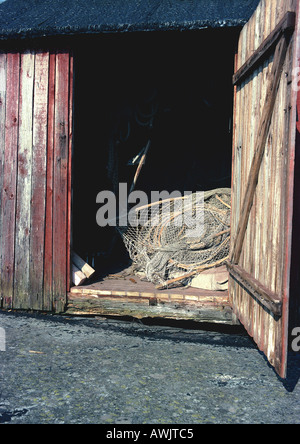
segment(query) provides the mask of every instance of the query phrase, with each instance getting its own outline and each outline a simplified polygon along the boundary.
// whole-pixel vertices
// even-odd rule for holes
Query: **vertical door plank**
[[[43,309],[43,282],[44,260],[45,213],[46,177],[47,130],[48,79],[49,57],[49,52],[37,52],[35,58],[34,100],[33,111],[33,128],[32,181],[32,188],[31,229],[30,252],[31,263],[29,284],[30,286],[30,308],[38,310]]]
[[[58,52],[56,55],[56,78],[55,101],[54,154],[54,166],[53,211],[53,290],[55,311],[60,312],[64,310],[66,302],[67,282],[67,266],[66,262],[67,254],[67,234],[68,198],[67,194],[68,190],[68,154],[69,148],[68,144],[69,126],[69,52]]]
[[[283,148],[283,156],[286,160],[284,167],[284,171],[282,191],[282,199],[284,202],[284,207],[281,214],[282,218],[282,225],[284,228],[284,247],[282,265],[282,284],[283,312],[282,323],[283,339],[281,338],[282,347],[276,350],[277,366],[281,365],[281,372],[284,373],[284,365],[288,350],[288,344],[289,310],[293,309],[294,299],[295,295],[291,295],[291,264],[292,256],[291,252],[292,248],[292,230],[298,230],[299,228],[296,224],[293,228],[293,217],[294,205],[298,206],[291,198],[297,196],[297,189],[294,188],[297,171],[295,171],[298,167],[296,160],[298,146],[298,133],[297,122],[299,119],[299,89],[295,88],[289,88],[288,91],[287,101],[285,105],[286,111],[286,124],[284,138],[287,142]],[[293,44],[291,47],[290,58],[287,60],[286,73],[293,73],[294,69],[298,69],[300,64],[300,6],[299,1],[291,0],[288,2],[289,10],[295,8],[297,18],[296,25],[296,29],[293,38]],[[298,319],[299,317],[299,292],[297,287],[297,295]],[[285,82],[289,85],[289,79],[285,78]],[[295,315],[291,312],[291,318]]]
[[[48,99],[48,117],[47,140],[47,165],[46,188],[46,206],[45,239],[44,262],[44,310],[51,311],[53,310],[53,166],[54,144],[54,127],[55,95],[55,80],[56,58],[55,53],[50,53],[49,60],[49,76]]]
[[[71,223],[72,201],[72,177],[73,139],[73,98],[74,90],[73,92],[74,62],[73,53],[71,53],[70,56],[69,90],[69,142],[68,165],[68,203],[67,226],[67,284],[67,292],[71,291],[70,290],[71,284],[71,249],[72,235],[71,231],[72,227]]]
[[[15,291],[14,296],[14,308],[19,309],[25,309],[29,308],[29,288],[28,284],[29,278],[30,256],[30,241],[31,201],[31,190],[32,170],[31,166],[32,160],[32,117],[33,95],[34,67],[34,55],[31,51],[21,54],[20,81],[19,124],[19,146],[18,153],[17,198],[15,243],[15,261],[14,284]]]
[[[16,213],[16,190],[17,168],[18,138],[18,117],[19,95],[19,88],[20,56],[18,53],[7,53],[7,77],[6,81],[7,89],[7,94],[6,117],[5,144],[3,178],[2,201],[2,277],[2,295],[4,308],[12,308],[13,304],[14,262],[15,219]]]
[[[3,180],[4,154],[5,156],[5,129],[6,107],[6,60],[7,58],[6,53],[0,52],[0,194],[0,199],[2,198]],[[2,226],[2,212],[0,208],[0,269],[3,270],[2,263],[2,249],[3,245]],[[2,305],[2,279],[0,275],[0,309]]]

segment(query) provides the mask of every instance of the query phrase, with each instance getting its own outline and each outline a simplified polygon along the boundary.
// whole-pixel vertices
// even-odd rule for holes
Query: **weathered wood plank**
[[[20,79],[19,129],[18,169],[17,176],[17,201],[16,218],[15,261],[14,284],[15,291],[14,298],[14,308],[19,309],[26,309],[30,306],[29,301],[29,280],[30,258],[31,215],[31,202],[32,170],[32,147],[33,127],[32,112],[28,112],[33,108],[33,93],[34,71],[35,58],[31,50],[21,54]]]
[[[282,153],[282,157],[288,161],[282,163],[284,173],[283,178],[281,198],[284,204],[281,214],[281,223],[284,228],[283,246],[281,260],[282,265],[280,269],[282,273],[282,278],[281,282],[282,288],[283,311],[282,322],[282,332],[276,331],[276,367],[280,368],[282,374],[284,373],[288,350],[289,339],[288,335],[289,321],[289,310],[291,306],[290,301],[291,291],[290,287],[291,269],[291,258],[294,202],[292,198],[294,195],[295,165],[297,142],[297,106],[299,94],[299,90],[290,87],[289,79],[285,77],[285,81],[287,90],[284,106],[285,112],[285,132],[283,138],[284,142]],[[296,8],[297,18],[296,32],[294,34],[286,67],[287,72],[293,72],[294,68],[299,68],[300,64],[300,6],[299,1],[289,0],[287,3],[290,8]],[[277,347],[280,339],[281,347]]]
[[[271,130],[269,130],[265,148],[266,153],[262,161],[258,183],[260,182],[260,193],[257,189],[257,195],[261,201],[261,217],[264,222],[260,227],[260,250],[258,256],[252,258],[261,264],[258,278],[259,282],[269,287],[270,283],[268,279],[266,263],[269,253],[267,241],[269,228],[267,222],[270,205],[270,185],[272,172],[270,168],[270,154],[273,155],[275,151],[275,146],[272,152],[272,143]],[[261,341],[266,354],[268,357],[268,347],[269,333],[274,327],[270,314],[265,310],[264,306],[257,304],[259,307],[259,314],[261,321],[261,329],[262,334]],[[274,66],[275,57],[271,55],[264,65],[261,89],[261,116],[263,116],[267,95],[268,82]],[[265,40],[272,30],[274,25],[272,22],[272,5],[270,0],[266,1],[265,20],[263,36]],[[255,331],[254,336],[259,337],[261,331]],[[275,115],[275,104],[274,109],[273,118]],[[262,262],[261,258],[266,258]]]
[[[17,163],[18,147],[18,127],[19,95],[19,73],[20,57],[19,53],[7,53],[7,77],[6,81],[7,95],[9,98],[6,103],[5,146],[3,174],[2,207],[1,205],[2,217],[2,295],[4,308],[12,308],[13,304],[14,263],[15,226],[16,206]]]
[[[241,144],[240,170],[239,195],[239,202],[238,219],[237,223],[239,223],[240,215],[240,210],[242,203],[242,199],[245,192],[245,182],[244,178],[247,173],[246,169],[247,163],[247,150],[248,142],[246,136],[248,129],[248,124],[247,119],[244,118],[244,114],[248,110],[248,106],[243,109],[240,118],[240,122],[241,132],[240,136]],[[248,28],[244,28],[243,32],[241,52],[241,63],[245,63],[247,56],[247,50]],[[247,92],[248,82],[244,80],[241,85],[241,99],[243,104],[247,99]],[[239,304],[240,310],[240,318],[241,322],[245,322],[245,308],[246,303],[244,302]],[[238,295],[240,302],[242,302],[242,293],[239,288]],[[241,260],[242,264],[244,259],[242,256]]]
[[[217,307],[222,306],[222,307],[229,306],[228,295],[223,295],[216,292],[208,291],[204,294],[197,294],[190,292],[185,293],[187,294],[159,292],[149,290],[145,291],[136,289],[136,291],[126,289],[111,289],[104,287],[103,289],[91,288],[87,288],[83,287],[72,287],[70,294],[75,297],[90,297],[88,296],[97,297],[101,297],[103,296],[113,298],[131,300],[133,297],[138,302],[143,303],[144,300],[154,300],[157,302],[178,302],[191,304],[213,306]]]
[[[6,69],[7,58],[6,53],[0,51],[0,191],[0,195],[2,199],[3,179],[4,160],[5,152],[5,131],[6,109],[6,77],[7,67]],[[2,251],[3,247],[2,226],[2,212],[0,208],[0,269],[3,270],[2,263]],[[2,279],[0,276],[0,308],[2,305]]]
[[[252,73],[250,78],[251,82],[247,80],[244,87],[245,89],[245,100],[247,100],[248,106],[246,107],[243,119],[244,119],[244,136],[246,141],[246,145],[244,147],[244,165],[243,176],[244,178],[248,177],[251,167],[251,141],[251,134],[253,130],[251,125],[246,125],[251,119],[251,108],[253,89],[253,81],[254,77]],[[249,23],[248,30],[246,34],[247,49],[246,56],[247,60],[254,51],[254,18],[253,16]],[[251,242],[250,237],[251,231],[248,226],[245,235],[243,249],[243,253],[240,261],[243,267],[247,266],[247,252]],[[243,315],[244,319],[249,317],[249,313],[251,301],[251,298],[245,298],[243,305]],[[243,196],[245,192],[245,188],[243,186]],[[245,187],[245,180],[244,185]]]
[[[151,298],[142,300],[140,297],[124,297],[92,296],[68,294],[68,304],[66,314],[81,315],[102,315],[125,316],[130,316],[141,319],[147,317],[162,317],[166,319],[187,320],[192,320],[198,322],[237,324],[233,317],[231,308],[227,305],[212,306],[204,303],[200,304],[191,304],[179,302],[152,302]]]
[[[251,160],[254,156],[255,142],[259,116],[257,114],[258,89],[257,87],[260,70],[255,68],[251,75],[251,83],[250,81],[251,94],[248,98],[249,102],[249,110],[248,119],[252,120],[253,124],[250,127],[248,142],[249,150],[249,156],[247,164],[247,172],[248,174],[251,166]],[[261,24],[260,17],[260,10],[258,10],[257,18],[253,18],[253,22],[251,25],[251,31],[249,47],[249,56],[250,58],[258,44],[258,40],[260,36],[260,28]],[[253,248],[253,242],[255,238],[256,203],[255,195],[251,214],[250,215],[250,222],[246,234],[245,251]],[[254,302],[253,298],[248,298],[248,302],[245,315],[247,318],[251,317],[254,309]],[[255,268],[255,264],[253,260],[245,259],[243,266],[248,272],[252,274]],[[251,325],[250,332],[250,336],[253,332],[253,325]]]
[[[44,277],[43,302],[44,310],[49,311],[53,311],[53,187],[54,137],[55,101],[55,81],[56,59],[56,54],[50,51],[49,58],[49,74],[48,97],[48,116],[47,139],[47,162],[46,185],[46,198],[45,221],[45,237],[44,260]]]
[[[95,270],[79,256],[73,251],[71,254],[72,262],[80,269],[82,273],[84,273],[87,278],[90,278],[95,272]]]
[[[53,230],[54,234],[53,239],[53,291],[55,312],[59,312],[63,311],[66,303],[67,281],[71,277],[67,276],[67,235],[68,225],[67,221],[68,211],[68,161],[69,143],[68,139],[69,135],[69,94],[70,56],[68,52],[58,52],[56,55],[56,75],[55,98],[54,148],[53,195]]]
[[[69,76],[69,141],[68,164],[68,187],[67,196],[68,202],[67,225],[67,286],[67,292],[71,291],[70,290],[71,284],[71,261],[72,239],[72,178],[73,149],[73,127],[74,123],[73,119],[74,99],[74,57],[73,52],[70,53]]]
[[[291,270],[290,295],[290,311],[289,328],[292,330],[300,325],[299,295],[300,281],[299,267],[300,261],[300,251],[299,247],[300,243],[300,230],[296,228],[300,226],[300,150],[300,119],[298,118],[296,122],[296,137],[295,160],[295,167],[294,206],[294,226],[293,230]],[[297,94],[297,110],[300,110],[300,99],[299,76],[294,77],[295,94]],[[299,38],[295,54],[295,58],[292,65],[300,70],[300,40]],[[300,23],[299,24],[295,35],[300,36]],[[294,125],[292,121],[290,125]]]
[[[72,287],[70,292],[73,294],[78,294],[91,295],[89,294],[100,295],[127,296],[133,294],[142,298],[147,298],[151,297],[169,301],[174,300],[203,301],[218,305],[229,305],[228,291],[217,291],[207,290],[190,287],[180,287],[162,290],[158,290],[153,283],[146,281],[141,281],[138,276],[130,275],[125,278],[107,277],[98,282],[78,287]]]
[[[256,225],[257,240],[255,253],[252,259],[256,265],[255,266],[255,278],[258,280],[267,284],[264,279],[265,271],[264,261],[261,261],[261,257],[265,257],[267,248],[264,239],[266,229],[265,224],[260,222],[265,220],[268,207],[265,202],[265,196],[268,188],[264,185],[267,183],[268,170],[266,168],[266,163],[265,158],[263,159],[256,191],[258,210]],[[265,333],[268,329],[268,317],[266,317],[263,307],[259,304],[255,304],[256,312],[256,318],[255,323],[256,329],[253,328],[253,335],[257,340],[259,346],[264,347],[265,343]],[[273,59],[271,56],[270,59],[266,60],[262,67],[259,88],[259,119],[263,114],[267,81],[272,68]],[[261,36],[261,41],[267,38],[268,35],[271,30],[271,24],[269,19],[271,12],[269,7],[267,14],[267,8],[270,5],[264,4],[262,19]],[[257,128],[256,137],[258,130]]]
[[[243,286],[248,290],[249,290],[250,296],[254,297],[265,307],[269,310],[276,316],[282,316],[282,302],[280,298],[276,294],[272,292],[239,266],[237,265],[228,264],[229,270],[231,275]]]
[[[43,284],[44,262],[45,215],[46,177],[47,137],[47,118],[49,62],[49,52],[37,52],[35,56],[34,102],[33,105],[33,132],[32,175],[32,183],[31,200],[32,204],[31,213],[31,226],[30,255],[31,261],[29,281],[30,301],[30,308],[37,310],[43,310]]]
[[[233,79],[233,84],[235,85],[243,80],[247,77],[251,75],[252,71],[253,71],[262,64],[263,60],[268,57],[270,52],[273,50],[275,45],[277,44],[283,33],[294,30],[295,26],[295,13],[288,11],[284,17],[278,24],[273,31],[264,41],[257,50],[254,51],[250,57],[238,71],[234,74]],[[254,27],[249,24],[248,29],[254,29]],[[275,8],[270,11],[275,13]]]
[[[76,265],[72,264],[72,269],[71,267],[72,275],[72,282],[73,282],[75,286],[79,286],[86,281],[87,277],[86,276]]]

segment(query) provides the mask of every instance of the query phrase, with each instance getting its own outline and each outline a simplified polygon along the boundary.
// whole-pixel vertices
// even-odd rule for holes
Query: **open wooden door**
[[[232,200],[232,218],[231,251],[228,266],[230,277],[229,295],[234,312],[282,378],[286,376],[288,337],[289,288],[293,202],[294,167],[296,128],[297,85],[294,78],[295,68],[299,67],[299,29],[298,0],[262,0],[253,16],[241,32],[236,60],[236,71],[234,76],[235,94],[234,121]]]

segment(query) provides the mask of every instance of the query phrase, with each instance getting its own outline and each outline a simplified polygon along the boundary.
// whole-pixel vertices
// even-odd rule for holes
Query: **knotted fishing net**
[[[192,277],[203,271],[213,267],[220,266],[227,260],[229,252],[230,230],[230,213],[231,189],[223,188],[210,191],[194,193],[188,196],[166,199],[135,209],[131,217],[131,224],[121,230],[122,237],[130,256],[138,271],[142,272],[148,280],[154,283],[158,288],[162,288],[186,285]]]

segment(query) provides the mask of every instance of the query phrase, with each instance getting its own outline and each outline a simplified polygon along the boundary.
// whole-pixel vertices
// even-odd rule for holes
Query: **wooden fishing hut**
[[[118,315],[186,319],[203,322],[242,323],[280,375],[284,378],[292,328],[300,324],[299,271],[299,124],[298,120],[300,56],[299,1],[293,0],[232,0],[112,1],[92,0],[60,1],[6,0],[0,4],[0,176],[1,202],[0,217],[1,309],[6,310],[31,310],[58,313]],[[154,90],[159,106],[157,122],[152,131],[152,157],[148,157],[139,181],[142,189],[207,189],[230,186],[232,191],[231,212],[231,246],[228,260],[229,288],[226,292],[186,288],[158,290],[151,284],[135,279],[105,279],[107,264],[121,266],[124,253],[118,243],[114,246],[112,230],[96,226],[96,193],[128,179],[128,172],[119,168],[144,142],[147,131],[135,123],[129,130],[128,118],[137,105],[141,108],[150,103]],[[78,287],[72,284],[72,250],[99,272],[99,279]],[[110,247],[114,252],[108,261]]]

